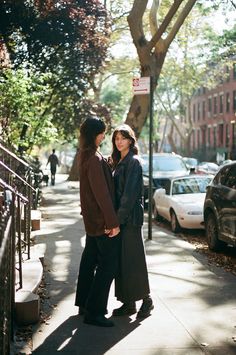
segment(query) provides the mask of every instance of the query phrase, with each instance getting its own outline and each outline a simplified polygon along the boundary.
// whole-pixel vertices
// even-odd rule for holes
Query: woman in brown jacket
[[[94,116],[85,120],[80,129],[80,144],[79,157],[80,179],[80,191],[81,213],[83,217],[86,233],[86,244],[81,259],[77,285],[75,305],[79,307],[79,314],[84,314],[84,323],[105,327],[114,326],[113,322],[105,317],[107,310],[107,303],[111,284],[115,276],[118,267],[119,237],[119,223],[113,206],[114,194],[112,175],[110,167],[103,156],[98,152],[98,148],[105,135],[105,126],[104,122]]]

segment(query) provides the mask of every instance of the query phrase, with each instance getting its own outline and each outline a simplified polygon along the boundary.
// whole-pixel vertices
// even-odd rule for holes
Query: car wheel
[[[205,227],[206,235],[207,242],[210,250],[217,251],[218,251],[224,247],[225,243],[219,240],[218,237],[218,230],[217,221],[213,213],[209,213],[206,217]]]
[[[180,231],[180,226],[176,215],[174,211],[172,209],[171,214],[171,228],[172,232],[176,233]]]

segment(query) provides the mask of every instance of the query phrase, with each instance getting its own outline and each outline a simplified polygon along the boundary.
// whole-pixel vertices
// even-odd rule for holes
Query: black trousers
[[[105,235],[99,236],[88,236],[87,234],[85,248],[82,254],[79,271],[75,302],[75,306],[84,307],[89,314],[96,315],[103,315],[107,313],[107,303],[111,284],[118,271],[119,245],[121,237],[117,236],[111,238]]]

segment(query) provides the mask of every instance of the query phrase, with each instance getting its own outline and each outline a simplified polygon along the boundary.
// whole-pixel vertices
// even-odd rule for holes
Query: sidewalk
[[[195,355],[199,354],[232,355],[236,353],[236,277],[218,268],[209,267],[205,258],[195,251],[193,246],[157,226],[153,226],[153,239],[145,242],[151,289],[151,293],[154,300],[155,308],[152,315],[146,319],[141,321],[136,320],[135,316],[119,317],[114,317],[115,326],[111,328],[102,328],[84,324],[82,317],[77,315],[77,309],[74,305],[75,289],[80,258],[83,248],[85,236],[84,229],[79,207],[79,193],[78,184],[66,182],[66,175],[58,175],[56,185],[43,188],[44,203],[41,209],[43,217],[40,230],[36,238],[37,247],[45,256],[45,272],[47,287],[50,297],[45,304],[45,309],[51,312],[51,318],[44,323],[34,326],[33,343],[33,354],[37,354],[100,355],[104,354],[113,355]],[[110,316],[113,309],[120,305],[113,296],[114,292],[112,287],[108,307]],[[147,236],[147,225],[144,225],[144,236]]]

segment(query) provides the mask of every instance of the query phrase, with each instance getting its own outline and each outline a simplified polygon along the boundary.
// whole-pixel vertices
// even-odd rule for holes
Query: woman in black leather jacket
[[[142,167],[138,156],[137,155],[138,151],[134,132],[129,126],[124,124],[115,129],[112,138],[113,149],[112,156],[112,160],[114,171],[114,177],[117,215],[120,225],[121,242],[119,275],[115,278],[115,294],[118,300],[124,304],[121,307],[113,310],[113,316],[130,315],[136,313],[136,305],[134,301],[143,300],[141,307],[136,317],[141,318],[149,316],[152,309],[154,308],[152,300],[149,294],[150,292],[144,247],[142,235],[143,215],[143,198],[142,194],[143,188]]]

